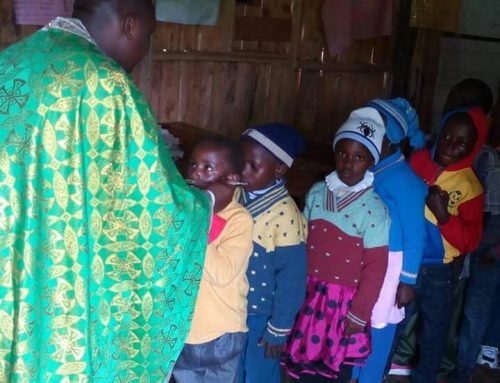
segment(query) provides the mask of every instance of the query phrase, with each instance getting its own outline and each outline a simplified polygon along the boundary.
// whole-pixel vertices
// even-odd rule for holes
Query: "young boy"
[[[461,108],[480,107],[487,116],[490,113],[493,101],[493,94],[490,87],[484,81],[474,78],[467,78],[453,85],[449,92],[443,108],[443,116],[450,111]],[[415,324],[417,321],[417,316],[411,317],[406,315],[404,321],[398,327],[396,341],[393,347],[394,354],[392,357],[392,363],[390,375],[402,375],[406,376],[411,373],[411,369],[410,365],[416,353],[416,343]],[[456,342],[458,334],[458,324],[462,316],[462,307],[461,303],[465,284],[465,279],[461,278],[455,288],[454,295],[454,309],[447,339],[446,353],[441,363],[439,374],[439,378],[446,378],[453,369],[455,363],[456,353]],[[392,381],[388,378],[388,383]]]
[[[498,357],[500,345],[500,203],[500,126],[494,117],[488,139],[489,145],[484,147],[475,162],[475,170],[485,190],[485,203],[483,223],[485,225],[479,248],[470,255],[469,277],[465,291],[464,310],[464,315],[459,338],[457,365],[451,380],[453,383],[468,382],[477,363],[493,368],[498,368]]]
[[[247,274],[250,286],[248,297],[248,342],[242,357],[242,370],[240,382],[251,383],[271,383],[280,382],[279,358],[294,322],[295,316],[301,305],[305,296],[306,264],[305,242],[306,236],[306,223],[301,213],[285,187],[283,177],[292,164],[295,156],[303,152],[304,142],[296,130],[284,124],[269,124],[246,130],[242,136],[242,144],[245,161],[243,179],[246,185],[239,201],[248,209],[254,220],[254,251],[250,260]]]
[[[458,280],[461,264],[455,260],[478,247],[482,229],[483,193],[482,188],[472,168],[474,159],[484,143],[487,135],[488,123],[486,116],[480,107],[472,108],[455,110],[444,116],[436,143],[432,149],[417,151],[410,160],[410,164],[416,173],[430,186],[425,209],[427,240],[423,255],[422,264],[416,286],[416,308],[420,314],[419,351],[419,362],[412,374],[411,381],[415,383],[435,382],[444,350],[453,308],[453,290]]]
[[[186,343],[174,368],[173,374],[177,383],[207,382],[237,383],[242,351],[246,342],[246,327],[248,282],[246,276],[247,267],[252,248],[252,219],[246,210],[233,198],[236,185],[239,181],[243,166],[243,160],[240,150],[231,141],[221,140],[206,140],[197,145],[193,151],[187,176],[189,182],[201,189],[212,191],[214,197],[214,215],[205,261],[203,273],[190,331]]]

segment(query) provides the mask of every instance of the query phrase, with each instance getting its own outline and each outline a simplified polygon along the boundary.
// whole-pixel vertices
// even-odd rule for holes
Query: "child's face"
[[[251,140],[247,139],[242,142],[242,148],[244,157],[245,165],[242,175],[243,177],[243,181],[247,184],[244,188],[248,191],[253,191],[265,189],[273,185],[277,178],[280,178],[285,172],[281,170],[286,166],[281,164],[265,147]]]
[[[473,150],[477,136],[477,132],[471,122],[464,118],[456,117],[455,119],[452,115],[448,120],[443,128],[438,140],[437,145],[436,159],[439,164],[445,167],[453,164],[467,157]]]
[[[197,188],[205,189],[210,185],[216,182],[220,182],[226,178],[232,173],[228,158],[228,154],[226,149],[212,144],[203,144],[195,147],[191,156],[187,176]]]
[[[335,145],[335,161],[337,174],[342,182],[349,186],[355,185],[363,179],[366,171],[373,165],[374,161],[373,157],[367,148],[357,141],[350,139],[342,139]]]

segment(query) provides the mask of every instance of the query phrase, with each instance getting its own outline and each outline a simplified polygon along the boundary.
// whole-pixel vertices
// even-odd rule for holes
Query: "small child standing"
[[[285,187],[283,177],[292,164],[295,156],[299,155],[304,149],[304,141],[298,132],[290,126],[279,124],[268,124],[249,129],[242,134],[242,144],[245,161],[243,179],[246,184],[240,198],[240,203],[247,208],[254,220],[254,252],[250,259],[247,274],[250,286],[248,297],[248,341],[242,357],[241,383],[280,383],[280,372],[279,359],[298,310],[303,301],[305,292],[306,264],[305,246],[306,224],[303,216]]]
[[[394,345],[394,353],[392,357],[392,363],[389,375],[391,377],[396,375],[409,376],[417,351],[416,327],[418,314],[411,304],[405,308],[407,314],[403,322],[398,326],[396,338]],[[493,101],[493,94],[489,86],[481,80],[474,78],[467,78],[457,83],[450,89],[444,105],[442,115],[444,115],[453,110],[474,107],[481,107],[486,115],[490,113]],[[461,276],[453,291],[454,299],[454,309],[448,332],[446,350],[439,369],[438,379],[446,380],[449,373],[455,366],[456,356],[456,346],[458,334],[458,328],[462,315],[462,298],[466,280],[464,272]],[[427,146],[432,146],[435,138]]]
[[[425,226],[424,211],[427,188],[420,178],[411,170],[399,148],[401,143],[407,138],[412,149],[422,149],[425,144],[424,134],[419,128],[419,123],[416,111],[405,98],[396,99],[375,99],[366,104],[379,111],[384,119],[386,131],[382,145],[380,162],[370,169],[374,174],[374,188],[388,208],[391,221],[389,237],[389,253],[388,266],[382,288],[371,318],[371,334],[372,352],[364,367],[355,368],[353,377],[358,378],[359,383],[382,383],[386,365],[392,346],[398,323],[404,319],[404,307],[414,299],[413,287],[416,282],[425,243]]]
[[[427,241],[424,250],[421,268],[415,289],[416,293],[415,307],[419,315],[419,362],[411,377],[413,383],[435,382],[445,349],[445,344],[454,306],[453,292],[458,280],[461,270],[463,256],[477,248],[481,239],[483,211],[483,191],[472,167],[473,161],[485,142],[488,130],[488,122],[486,116],[480,107],[453,110],[443,117],[439,134],[433,148],[418,151],[410,158],[410,165],[414,170],[429,186],[425,210]]]
[[[457,365],[450,381],[454,383],[460,383],[469,382],[473,371],[477,364],[485,365],[493,369],[498,369],[498,358],[500,346],[500,127],[497,120],[493,118],[493,123],[490,129],[488,140],[489,145],[485,146],[475,160],[475,170],[485,190],[485,203],[483,220],[484,228],[479,248],[470,255],[469,276],[465,291],[464,312],[458,345]]]
[[[212,191],[214,198],[214,216],[205,260],[203,273],[190,331],[186,343],[174,368],[173,375],[177,383],[203,382],[208,383],[237,383],[241,356],[245,345],[247,328],[246,323],[248,282],[246,276],[246,271],[252,248],[252,219],[246,210],[234,199],[235,185],[239,183],[243,165],[243,159],[239,148],[230,141],[220,139],[203,141],[194,148],[188,172],[189,182],[201,189]]]
[[[385,130],[384,123],[378,111],[370,106],[355,110],[337,132],[333,142],[335,157],[336,171],[327,176],[325,181],[315,184],[309,192],[306,200],[305,215],[308,220],[309,235],[307,240],[308,272],[306,300],[299,313],[286,350],[284,365],[289,375],[303,382],[346,382],[350,381],[352,365],[360,365],[370,353],[369,321],[383,282],[387,266],[389,219],[386,207],[372,188],[374,176],[368,169],[378,162]]]

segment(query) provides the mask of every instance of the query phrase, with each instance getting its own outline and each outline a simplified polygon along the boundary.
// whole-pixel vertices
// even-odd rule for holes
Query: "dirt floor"
[[[475,372],[472,378],[472,382],[475,383],[500,383],[500,369],[493,370],[485,367],[478,367]]]
[[[474,373],[472,378],[471,383],[500,383],[500,369],[494,370],[484,367],[478,367]],[[410,383],[410,380],[406,377],[401,377],[391,376],[385,379],[384,383]],[[293,383],[294,381],[290,379],[284,374],[281,376],[283,377],[282,382],[285,383]],[[442,381],[441,383],[446,383],[446,381]]]
[[[471,379],[471,383],[500,383],[500,369],[494,370],[484,367],[478,367],[475,371]],[[406,377],[394,376],[388,376],[384,381],[384,383],[410,383],[410,379]],[[442,381],[438,383],[446,383],[446,381]]]

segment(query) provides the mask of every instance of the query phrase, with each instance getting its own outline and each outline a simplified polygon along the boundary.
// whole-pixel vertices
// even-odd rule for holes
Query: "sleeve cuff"
[[[415,285],[417,280],[418,275],[418,271],[417,273],[411,273],[403,270],[400,275],[400,282],[405,283],[411,285]]]
[[[360,326],[366,326],[367,322],[368,321],[363,320],[351,312],[348,312],[347,316],[351,321]]]
[[[280,345],[285,343],[292,328],[286,329],[282,329],[274,327],[269,321],[262,337],[263,341],[275,345]]]

